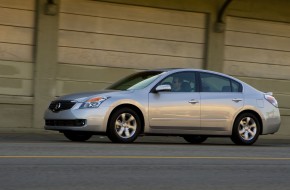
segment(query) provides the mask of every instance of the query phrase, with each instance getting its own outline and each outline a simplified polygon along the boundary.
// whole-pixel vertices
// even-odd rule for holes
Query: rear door
[[[242,92],[242,85],[236,81],[226,77],[219,75],[211,73],[203,72],[198,73],[200,77],[201,103],[201,130],[214,131],[226,131],[230,130],[231,125],[235,115],[242,108],[244,104],[244,98]]]

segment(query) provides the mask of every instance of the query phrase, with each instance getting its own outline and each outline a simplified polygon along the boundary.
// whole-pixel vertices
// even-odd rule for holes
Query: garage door
[[[225,55],[224,72],[238,77],[263,91],[272,91],[278,100],[281,113],[283,117],[282,123],[286,128],[290,123],[290,45],[290,23],[283,23],[257,20],[231,17],[227,17],[227,23],[225,45]],[[284,126],[282,130],[287,130]]]
[[[103,88],[123,76],[136,71],[157,68],[181,67],[200,68],[202,67],[204,56],[205,30],[206,15],[201,13],[185,12],[144,7],[126,5],[84,0],[62,0],[60,15],[59,36],[59,63],[57,79],[57,94],[59,95],[82,90],[90,90]]]

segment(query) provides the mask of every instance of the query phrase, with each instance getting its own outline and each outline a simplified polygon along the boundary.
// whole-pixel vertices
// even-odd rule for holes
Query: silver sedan
[[[180,136],[190,143],[202,143],[209,137],[221,136],[230,137],[234,143],[241,145],[251,145],[258,139],[259,135],[273,134],[279,130],[281,120],[277,102],[271,93],[264,93],[237,79],[227,75],[211,71],[194,69],[165,69],[140,72],[129,76],[115,83],[104,90],[100,91],[71,94],[60,97],[52,101],[45,113],[45,129],[58,131],[64,134],[71,141],[86,141],[93,135],[107,135],[112,142],[121,143],[131,143],[140,135],[169,135]]]

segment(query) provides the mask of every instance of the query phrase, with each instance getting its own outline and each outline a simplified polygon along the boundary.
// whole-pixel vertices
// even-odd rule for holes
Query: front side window
[[[210,73],[205,73],[201,72],[200,74],[201,84],[201,92],[241,92],[241,85],[237,82],[231,79],[225,77]]]
[[[159,84],[166,84],[171,86],[172,92],[196,92],[196,87],[195,72],[179,72],[181,73],[176,73],[169,76],[162,80]]]

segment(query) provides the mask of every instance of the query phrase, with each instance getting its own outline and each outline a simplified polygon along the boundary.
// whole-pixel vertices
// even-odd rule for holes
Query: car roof
[[[209,70],[202,69],[188,68],[161,68],[159,69],[147,70],[143,72],[149,71],[147,72],[154,71],[164,72],[173,71],[171,72],[180,71],[196,71],[205,72],[209,72],[219,74],[224,74],[222,73],[221,73]]]
[[[230,78],[243,84],[245,84],[244,82],[232,76],[219,72],[203,69],[187,68],[161,68],[159,69],[147,70],[143,72],[149,71],[148,72],[156,71],[157,72],[168,72],[172,73],[180,71],[190,71],[205,72],[219,75]]]

